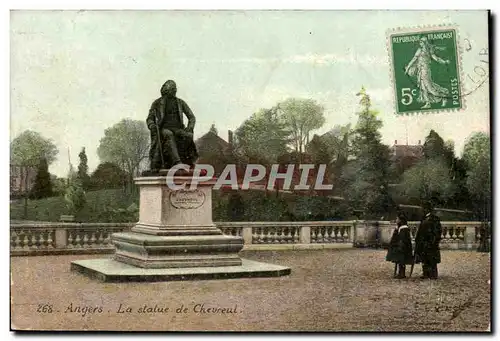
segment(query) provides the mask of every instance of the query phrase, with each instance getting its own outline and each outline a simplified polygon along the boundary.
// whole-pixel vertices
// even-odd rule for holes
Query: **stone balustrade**
[[[215,222],[224,234],[243,237],[246,250],[312,249],[356,247],[361,246],[384,246],[388,244],[395,226],[393,223],[385,221],[316,221],[314,222]],[[33,255],[67,253],[114,253],[114,247],[110,241],[111,233],[127,231],[135,224],[131,223],[31,223],[15,222],[10,225],[10,249],[11,255]],[[443,230],[441,249],[462,249],[467,250],[476,249],[479,243],[481,222],[442,222]],[[419,222],[408,222],[414,239]]]
[[[89,253],[114,252],[114,247],[111,243],[110,237],[112,233],[125,231],[130,229],[135,224],[103,223],[16,223],[10,225],[10,249],[11,255],[32,255],[47,254],[70,253]]]

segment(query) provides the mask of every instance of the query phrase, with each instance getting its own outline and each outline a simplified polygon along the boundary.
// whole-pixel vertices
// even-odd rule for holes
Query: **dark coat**
[[[418,229],[415,240],[415,263],[436,264],[441,263],[441,257],[439,244],[441,240],[442,228],[440,220],[437,216],[430,214],[422,221]]]
[[[193,132],[196,120],[194,114],[186,103],[186,102],[179,98],[167,98],[166,96],[162,96],[153,102],[146,120],[147,126],[151,134],[151,144],[149,156],[152,164],[151,168],[158,168],[158,165],[161,165],[161,159],[159,151],[158,134],[156,124],[158,121],[158,128],[160,131],[163,127],[169,129],[172,128],[166,125],[165,112],[167,105],[167,101],[175,101],[178,109],[179,118],[181,129],[189,132]],[[177,134],[174,130],[175,141],[176,139],[179,155],[182,162],[190,165],[194,164],[198,157],[197,148],[193,139],[187,137],[182,134]],[[171,159],[169,155],[165,154],[164,157],[167,164],[165,168],[170,168]],[[187,126],[184,125],[184,114],[188,118],[188,122]]]
[[[413,256],[411,238],[411,234],[408,226],[404,225],[400,227],[395,229],[391,238],[387,255],[386,260],[394,263],[403,264],[412,264],[413,260]]]

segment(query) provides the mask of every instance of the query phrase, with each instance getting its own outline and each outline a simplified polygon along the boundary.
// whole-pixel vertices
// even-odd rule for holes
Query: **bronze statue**
[[[196,146],[193,139],[193,132],[195,124],[195,117],[188,105],[181,99],[176,97],[177,88],[176,83],[172,80],[168,80],[161,88],[161,97],[157,99],[153,102],[146,121],[149,130],[151,134],[150,165],[151,173],[158,173],[160,169],[167,169],[172,167],[177,164],[182,163],[193,166],[198,157]],[[183,117],[184,113],[188,119],[188,123],[185,127]]]

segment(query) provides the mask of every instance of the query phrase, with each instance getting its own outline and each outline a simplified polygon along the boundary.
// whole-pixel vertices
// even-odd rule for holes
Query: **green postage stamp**
[[[434,29],[425,29],[406,31],[394,31],[389,34],[389,43],[395,102],[395,107],[397,114],[406,114],[422,112],[435,112],[462,109],[464,105],[463,100],[460,73],[460,59],[457,41],[457,30],[453,28],[438,28]]]

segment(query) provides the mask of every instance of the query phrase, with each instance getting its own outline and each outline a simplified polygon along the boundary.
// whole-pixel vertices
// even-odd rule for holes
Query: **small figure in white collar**
[[[394,263],[398,271],[396,275],[396,268],[395,271],[395,278],[401,279],[406,277],[406,264],[412,264],[413,260],[413,256],[411,238],[411,234],[407,224],[407,219],[404,213],[399,213],[396,220],[397,227],[395,229],[391,238],[387,255],[386,260]]]

